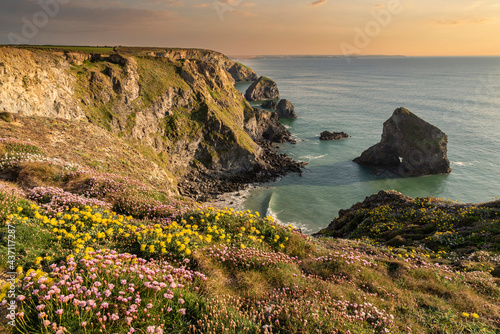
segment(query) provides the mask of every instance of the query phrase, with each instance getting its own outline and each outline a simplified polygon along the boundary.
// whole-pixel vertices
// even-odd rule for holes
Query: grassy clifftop
[[[451,252],[431,251],[424,245],[407,244],[389,245],[376,242],[389,218],[403,215],[383,215],[384,207],[375,205],[363,213],[364,225],[355,220],[347,221],[348,231],[359,230],[355,240],[312,238],[255,212],[216,208],[172,196],[137,179],[80,167],[79,164],[49,158],[54,149],[15,139],[1,139],[0,150],[3,156],[0,169],[3,175],[10,173],[17,176],[17,185],[11,182],[0,182],[0,258],[4,271],[0,297],[2,301],[2,332],[35,333],[50,331],[98,333],[102,332],[127,333],[131,331],[149,333],[322,333],[496,333],[500,323],[500,281],[495,271],[499,264],[498,253],[492,248],[480,250],[481,242],[491,243],[491,229],[468,240],[478,247],[465,250],[461,264]],[[421,218],[437,219],[428,215],[443,203],[420,200]],[[466,226],[478,213],[456,214],[449,212],[448,219]],[[15,327],[8,325],[8,304],[17,303]],[[8,257],[9,235],[16,233],[15,261]],[[363,226],[373,226],[371,238],[364,238]],[[10,271],[16,271],[17,282],[13,286],[5,280],[11,278]],[[401,197],[398,205],[412,204],[411,200]],[[26,184],[36,182],[38,187],[26,188]],[[18,159],[27,155],[32,157],[29,161]],[[441,221],[433,229],[440,232]],[[402,225],[399,235],[406,238]]]

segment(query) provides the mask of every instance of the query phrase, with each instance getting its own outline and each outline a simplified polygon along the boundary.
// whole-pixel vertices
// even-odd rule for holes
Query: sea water
[[[412,197],[430,196],[474,203],[488,201],[500,194],[500,57],[366,57],[347,60],[343,58],[304,58],[243,59],[239,61],[255,70],[258,75],[265,75],[277,82],[282,97],[293,102],[298,119],[281,121],[297,140],[297,144],[282,144],[279,149],[296,160],[308,163],[302,175],[292,174],[253,190],[242,204],[243,208],[273,215],[280,221],[301,228],[307,233],[313,233],[327,226],[340,209],[346,209],[377,191],[393,189]],[[451,174],[403,178],[376,175],[369,167],[359,165],[351,161],[368,148],[380,141],[383,124],[397,107],[405,107],[428,122],[438,127],[448,135],[448,155],[452,169]],[[348,133],[352,138],[335,141],[319,141],[319,134],[324,130]],[[238,84],[237,88],[243,93],[250,84]]]

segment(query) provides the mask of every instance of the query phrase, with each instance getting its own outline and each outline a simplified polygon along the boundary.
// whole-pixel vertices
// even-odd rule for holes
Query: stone
[[[275,110],[276,109],[278,104],[273,100],[267,100],[269,101],[265,101],[261,106],[262,108],[267,109]]]
[[[228,71],[236,82],[249,82],[257,80],[258,78],[255,72],[251,69],[240,63],[236,62],[228,69]]]
[[[262,75],[258,80],[254,81],[250,87],[246,90],[245,97],[248,101],[261,101],[269,99],[279,99],[280,97],[279,91],[276,83],[272,80]]]
[[[294,107],[292,103],[290,101],[286,99],[281,99],[283,100],[280,100],[276,109],[276,113],[278,114],[279,118],[286,118],[290,119],[297,118],[297,116],[294,111]]]
[[[372,166],[385,169],[402,176],[418,176],[434,174],[442,174],[451,172],[450,164],[447,155],[447,147],[448,139],[446,134],[435,126],[423,120],[408,110],[402,107],[395,110],[392,116],[384,123],[381,141],[377,144],[364,151],[360,157],[353,160],[359,164]]]
[[[350,137],[347,133],[343,132],[335,132],[323,131],[320,135],[320,140],[334,140],[345,139]]]
[[[250,111],[246,115],[247,120],[244,127],[245,130],[255,142],[260,142],[264,140],[274,143],[280,143],[287,142],[294,143],[290,133],[279,121],[277,113],[257,108],[254,108]]]

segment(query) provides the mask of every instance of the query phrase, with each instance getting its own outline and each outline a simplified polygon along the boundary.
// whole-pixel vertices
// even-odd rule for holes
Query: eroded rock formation
[[[280,96],[277,84],[272,80],[262,75],[258,80],[254,81],[250,87],[247,90],[245,94],[245,98],[250,101],[260,101],[270,99],[279,99]]]
[[[294,109],[294,106],[290,101],[286,99],[281,99],[283,100],[280,100],[276,109],[276,113],[278,114],[279,118],[285,118],[292,119],[297,118],[297,114],[296,116]]]
[[[277,103],[273,100],[266,100],[261,106],[262,108],[267,109],[275,110],[277,107]]]
[[[320,135],[320,140],[334,140],[345,139],[350,137],[347,133],[343,132],[335,132],[323,131]]]
[[[447,157],[447,135],[437,127],[423,120],[408,110],[402,107],[395,110],[392,116],[384,123],[382,137],[380,142],[363,152],[362,155],[353,161],[363,165],[368,165],[386,169],[403,176],[415,176],[448,173],[451,171],[449,161]]]

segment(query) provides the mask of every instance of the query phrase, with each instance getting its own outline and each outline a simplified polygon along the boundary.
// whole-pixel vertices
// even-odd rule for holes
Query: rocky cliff
[[[140,53],[148,55],[150,57],[166,58],[175,61],[188,59],[195,60],[201,60],[207,62],[213,63],[229,72],[234,80],[238,82],[254,81],[258,78],[255,72],[251,69],[240,63],[234,61],[230,59],[222,53],[210,50],[198,49],[183,49],[159,48],[151,49],[122,47],[118,47],[114,49],[120,53]]]
[[[287,139],[286,131],[277,120],[252,109],[245,100],[242,94],[234,88],[233,79],[226,70],[215,62],[196,59],[184,59],[180,56],[165,57],[120,53],[90,55],[86,54],[32,50],[3,47],[0,52],[0,111],[29,116],[36,116],[74,120],[87,120],[106,129],[127,141],[147,147],[164,156],[169,170],[183,185],[189,183],[191,178],[198,180],[195,173],[201,173],[209,179],[241,179],[245,175],[251,175],[263,170],[270,175],[280,174],[281,166],[273,166],[268,156],[271,152],[257,144],[265,132],[269,140],[282,141]],[[216,186],[224,188],[219,182]],[[192,55],[183,54],[188,58]]]
[[[361,156],[353,160],[360,164],[384,168],[403,176],[413,176],[448,173],[451,171],[449,161],[447,157],[447,137],[445,133],[435,126],[423,120],[405,108],[397,108],[392,115],[384,124],[382,137],[380,142],[363,152]]]

